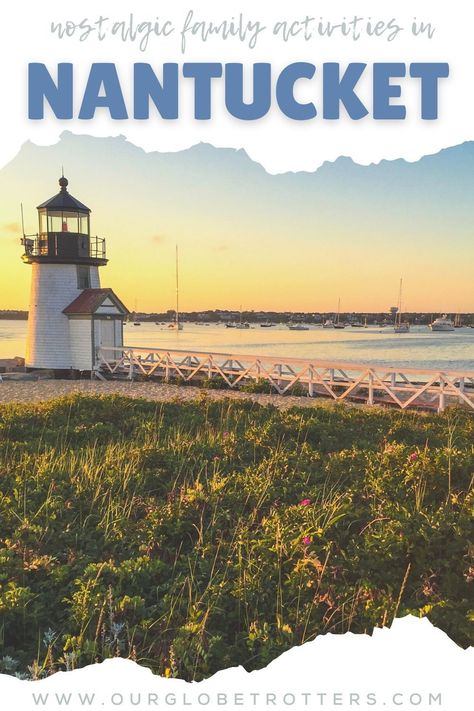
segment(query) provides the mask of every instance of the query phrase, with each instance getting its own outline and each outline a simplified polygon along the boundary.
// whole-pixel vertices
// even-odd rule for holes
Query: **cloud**
[[[2,231],[11,233],[16,234],[21,234],[21,227],[20,223],[16,222],[11,222],[13,223],[4,223],[1,227]]]

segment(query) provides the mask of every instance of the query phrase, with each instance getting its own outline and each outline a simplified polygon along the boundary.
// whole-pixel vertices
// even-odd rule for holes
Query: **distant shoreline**
[[[28,313],[26,312],[20,312],[4,313],[0,312],[0,320],[21,321],[26,321],[28,318]]]
[[[231,322],[243,321],[258,325],[266,323],[283,324],[293,321],[311,324],[320,324],[329,318],[335,318],[336,311],[312,312],[287,311],[283,312],[267,311],[244,311],[240,312],[223,310],[208,311],[186,312],[180,312],[180,321],[188,323],[218,325]],[[438,311],[434,310],[429,312],[403,312],[403,317],[413,325],[429,325],[433,319],[446,313],[453,316],[458,315],[466,326],[474,322],[474,312]],[[394,315],[386,312],[345,311],[340,313],[341,320],[347,322],[368,320],[369,324],[379,323],[383,322],[387,325],[393,324]],[[154,323],[158,322],[167,323],[175,319],[175,312],[171,310],[161,313],[136,312],[133,319],[145,323]],[[28,311],[0,310],[0,321],[28,321]]]

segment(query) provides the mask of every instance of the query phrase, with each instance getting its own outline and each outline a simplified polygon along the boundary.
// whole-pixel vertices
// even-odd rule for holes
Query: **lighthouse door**
[[[115,322],[113,319],[109,320],[101,319],[99,322],[100,327],[99,338],[99,345],[104,348],[111,347],[111,348],[115,347]]]

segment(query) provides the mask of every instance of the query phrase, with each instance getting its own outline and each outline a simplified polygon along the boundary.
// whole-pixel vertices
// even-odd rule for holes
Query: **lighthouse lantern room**
[[[31,285],[26,354],[26,367],[30,369],[52,369],[56,371],[92,371],[97,361],[98,347],[121,347],[123,343],[123,320],[129,311],[111,289],[101,289],[99,267],[107,265],[105,239],[90,236],[90,209],[68,192],[68,180],[63,176],[59,179],[60,190],[58,194],[38,206],[39,232],[33,235],[24,235],[22,242],[24,246],[23,261],[32,266]]]

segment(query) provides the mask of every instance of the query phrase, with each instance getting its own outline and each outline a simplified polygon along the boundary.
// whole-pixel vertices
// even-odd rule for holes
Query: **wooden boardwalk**
[[[369,405],[382,404],[404,409],[412,408],[442,412],[449,405],[460,404],[474,411],[474,371],[421,369],[372,364],[239,354],[137,347],[98,348],[96,366],[93,375],[99,378],[121,377],[132,380],[138,377],[190,383],[214,379],[225,387],[236,389],[252,381],[265,381],[276,394],[294,394],[328,398],[338,402],[349,401],[363,402]]]

